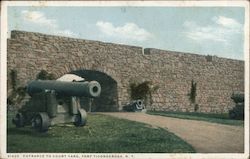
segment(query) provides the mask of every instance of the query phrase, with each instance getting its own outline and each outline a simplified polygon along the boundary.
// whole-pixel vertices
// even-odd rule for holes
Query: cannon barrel
[[[28,83],[27,90],[28,94],[31,96],[36,93],[38,93],[47,90],[54,90],[57,94],[65,96],[75,96],[82,97],[80,96],[89,97],[97,97],[99,96],[101,92],[101,88],[100,84],[96,81],[92,81],[88,82],[89,81],[79,82],[66,82],[62,81],[42,80],[35,80]]]
[[[136,100],[132,101],[126,105],[124,107],[123,105],[123,110],[128,111],[142,111],[140,110],[144,109],[144,105],[142,100]]]

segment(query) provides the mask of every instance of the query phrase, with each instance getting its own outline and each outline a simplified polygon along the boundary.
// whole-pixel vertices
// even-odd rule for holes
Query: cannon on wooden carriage
[[[56,81],[48,80],[36,80],[28,83],[27,88],[27,92],[31,97],[29,101],[27,101],[25,105],[21,107],[13,120],[12,120],[16,127],[23,127],[30,124],[37,130],[42,132],[47,131],[49,127],[57,124],[66,123],[72,123],[76,126],[85,126],[87,119],[87,115],[85,110],[81,108],[80,103],[80,97],[86,97],[95,98],[99,96],[101,92],[101,88],[100,84],[96,81],[92,81],[74,82]]]
[[[132,101],[124,106],[123,105],[123,110],[126,111],[130,112],[134,112],[143,111],[141,110],[145,109],[145,107],[142,100],[134,100]]]

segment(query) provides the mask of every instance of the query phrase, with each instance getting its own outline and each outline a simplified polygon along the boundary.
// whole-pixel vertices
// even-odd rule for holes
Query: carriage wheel
[[[36,130],[40,132],[44,132],[48,131],[49,125],[50,127],[49,117],[47,113],[42,112],[40,113],[39,113],[34,117],[32,121],[32,125]]]

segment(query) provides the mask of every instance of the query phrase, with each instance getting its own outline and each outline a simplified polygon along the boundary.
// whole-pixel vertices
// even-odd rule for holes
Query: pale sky
[[[243,50],[244,38],[244,8],[238,7],[79,7],[33,7],[8,6],[8,33],[12,30],[19,30],[44,33],[49,34],[65,36],[76,38],[124,44],[144,47],[145,48],[156,48],[166,50],[185,52],[207,55],[215,55],[221,57],[244,60]]]

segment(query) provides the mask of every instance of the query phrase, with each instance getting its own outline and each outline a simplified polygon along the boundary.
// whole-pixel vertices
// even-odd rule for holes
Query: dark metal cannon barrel
[[[140,110],[144,109],[144,105],[142,100],[136,100],[132,101],[126,105],[124,107],[123,105],[123,110],[128,111],[142,111]]]
[[[47,90],[54,90],[57,94],[67,96],[75,96],[82,97],[80,96],[89,97],[97,97],[99,96],[101,92],[101,88],[100,84],[96,81],[92,81],[88,82],[89,81],[81,82],[67,82],[63,81],[43,80],[35,80],[28,83],[27,90],[28,94],[31,96],[36,93],[38,93]]]

